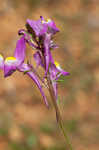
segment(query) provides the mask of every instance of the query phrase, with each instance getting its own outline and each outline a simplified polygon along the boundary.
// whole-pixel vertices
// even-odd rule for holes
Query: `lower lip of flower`
[[[12,61],[17,59],[14,57],[7,57],[5,61]]]
[[[5,63],[9,64],[10,63],[16,62],[16,58],[14,57],[8,57],[5,59]]]

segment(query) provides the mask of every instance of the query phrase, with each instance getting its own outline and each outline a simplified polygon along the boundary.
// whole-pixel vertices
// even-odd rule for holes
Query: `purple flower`
[[[44,69],[44,64],[41,53],[39,52],[41,51],[37,51],[33,56],[35,61],[36,61],[37,67],[37,68],[41,65]]]
[[[45,19],[41,16],[39,20],[35,21],[33,20],[27,19],[26,24],[26,30],[24,29],[19,30],[18,34],[22,36],[21,37],[17,42],[16,47],[14,54],[14,57],[7,57],[4,62],[4,60],[2,56],[0,54],[0,70],[1,68],[4,72],[4,76],[6,77],[12,75],[12,73],[16,71],[17,70],[26,74],[35,82],[39,89],[43,97],[45,103],[48,107],[48,103],[44,93],[42,89],[41,83],[45,84],[45,78],[49,77],[52,83],[52,85],[56,99],[57,99],[57,82],[60,76],[62,75],[67,76],[65,75],[69,75],[69,73],[64,71],[60,66],[59,64],[54,61],[51,52],[51,50],[57,48],[57,46],[53,41],[53,35],[60,31],[59,30],[56,26],[54,22],[55,21],[49,20],[51,19],[43,20]],[[27,43],[35,49],[36,51],[33,56],[35,61],[37,65],[36,70],[30,63],[26,64],[24,63],[26,47],[26,43]],[[40,65],[42,67],[44,71],[44,74],[43,81],[40,77],[37,72],[37,70]]]
[[[55,63],[51,55],[50,56],[50,62],[49,71],[48,72],[50,73],[48,73],[50,77],[51,82],[52,80],[52,84],[54,91],[54,93],[57,101],[57,82],[59,78],[61,75],[65,76],[69,75],[69,72],[64,71],[56,61]],[[38,66],[42,66],[44,69],[44,67],[41,55],[40,54],[38,50],[34,55],[34,58],[37,64],[37,68]]]
[[[26,26],[29,32],[31,30],[31,28],[37,37],[38,37],[45,33],[46,33],[47,30],[47,26],[43,25],[40,19],[36,21],[28,19],[27,18],[26,24],[27,22]]]
[[[34,48],[38,50],[37,52],[37,56],[35,53],[34,58],[36,57],[39,55],[40,58],[41,56],[42,63],[40,62],[45,69],[46,70],[45,75],[46,76],[48,71],[49,65],[51,62],[52,64],[52,60],[51,51],[50,50],[54,48],[54,49],[58,47],[57,46],[56,43],[55,45],[52,39],[53,34],[54,34],[60,30],[56,27],[55,22],[49,19],[48,18],[46,22],[42,16],[41,16],[39,20],[35,21],[33,20],[27,19],[26,25],[27,31],[26,31],[23,29],[22,28],[19,32],[19,35],[23,35],[27,43]],[[39,62],[39,60],[37,60],[37,58],[36,59],[36,63],[37,61]]]
[[[51,38],[51,34],[46,34],[44,40],[44,56],[46,68],[44,69],[46,70],[45,74],[47,74],[49,67],[50,61],[51,63],[51,57],[50,46],[49,48]]]
[[[28,19],[27,20],[27,24],[26,25],[29,32],[31,29],[32,29],[36,36],[39,37],[45,34],[45,33],[49,33],[53,35],[54,34],[57,32],[59,32],[59,29],[58,29],[53,21],[49,19],[48,18],[46,22],[42,16],[39,18],[42,18],[36,21]]]
[[[32,38],[32,35],[25,30],[24,29],[20,29],[18,32],[19,35],[23,35],[24,37],[24,38],[29,45],[34,48],[37,49],[38,47],[36,44],[36,42],[35,44]]]
[[[69,75],[69,73],[64,71],[59,65],[59,64],[54,62],[51,52],[51,49],[56,48],[57,48],[57,45],[53,43],[52,36],[58,32],[59,32],[59,30],[56,26],[53,20],[47,19],[46,22],[42,16],[41,16],[39,20],[35,21],[33,20],[27,19],[26,25],[27,31],[25,31],[23,35],[26,37],[27,37],[26,34],[31,35],[31,41],[33,40],[36,45],[37,46],[32,45],[32,47],[36,47],[37,50],[34,55],[33,55],[37,65],[37,69],[39,65],[40,66],[43,67],[43,68],[45,72],[44,78],[48,76],[46,75],[49,74],[52,82],[52,84],[56,98],[57,100],[57,82],[60,76],[63,75]],[[24,38],[27,39],[29,45],[31,46],[31,44],[29,38]],[[22,32],[24,31],[20,30],[22,34]]]
[[[56,34],[56,32],[59,32],[59,29],[56,27],[55,22],[50,19],[46,19],[48,20],[46,22],[42,16],[39,18],[41,18],[42,24],[47,26],[47,33]]]
[[[57,101],[57,82],[59,78],[61,75],[65,76],[69,75],[69,73],[63,70],[57,62],[55,62],[55,63],[50,65],[49,71],[51,82],[52,80],[52,84],[54,91],[54,93]]]
[[[41,52],[38,53],[37,51],[37,55],[34,55],[34,58],[39,55],[39,57],[42,57],[42,63],[40,62],[43,66],[43,68],[44,66],[46,71],[45,74],[46,77],[49,68],[49,64],[52,63],[52,58],[50,49],[54,48],[58,48],[57,47],[56,43],[55,45],[52,39],[52,37],[55,33],[59,31],[59,30],[56,26],[54,22],[55,21],[53,21],[49,19],[48,18],[46,22],[42,16],[41,16],[39,20],[35,21],[33,20],[27,19],[27,25],[26,23],[27,31],[27,32],[31,34],[33,38],[33,39],[38,45],[37,49]],[[36,59],[36,63],[37,61],[39,62],[39,60],[37,60],[37,57]],[[38,63],[37,64],[38,66]]]
[[[34,58],[37,64],[37,66],[41,65],[45,70],[45,77],[47,74],[49,69],[49,65],[54,62],[51,54],[50,48],[51,34],[45,34],[43,41],[44,42],[43,45],[43,49],[38,51],[34,54]]]
[[[20,38],[21,39],[17,41],[16,48],[14,53],[14,57],[7,57],[5,60],[5,62],[2,56],[1,54],[0,57],[0,70],[1,68],[4,72],[4,76],[7,77],[11,75],[11,74],[17,70],[21,72],[25,72],[36,84],[40,91],[43,97],[45,103],[48,107],[48,103],[45,95],[42,89],[41,83],[40,82],[36,74],[34,74],[36,73],[32,71],[32,66],[28,64],[25,64],[24,62],[25,56],[26,46],[26,42],[24,38],[24,36]]]
[[[24,37],[21,37],[20,40],[17,41],[16,48],[14,53],[14,57],[8,57],[5,59],[4,66],[4,76],[6,77],[10,75],[15,71],[17,70],[15,69],[19,69],[18,68],[24,61],[25,57],[26,43]]]

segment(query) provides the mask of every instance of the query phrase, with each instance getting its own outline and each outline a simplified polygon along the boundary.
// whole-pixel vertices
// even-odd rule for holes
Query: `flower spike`
[[[21,37],[17,42],[13,57],[8,57],[4,60],[3,56],[1,54],[0,57],[0,69],[4,71],[4,77],[7,77],[13,74],[16,70],[22,72],[30,77],[34,82],[37,86],[40,91],[40,92],[47,107],[49,107],[48,101],[42,88],[42,85],[47,88],[50,94],[52,102],[56,112],[56,118],[62,131],[70,150],[72,150],[72,148],[67,136],[64,130],[62,121],[59,109],[56,101],[58,96],[57,90],[58,86],[58,82],[61,75],[65,76],[69,75],[69,73],[63,70],[59,64],[60,63],[55,62],[52,56],[52,49],[58,48],[57,47],[53,40],[54,36],[58,31],[59,33],[59,29],[56,27],[55,22],[50,19],[45,20],[41,15],[40,18],[41,19],[34,21],[36,20],[33,20],[27,19],[26,24],[26,29],[20,29],[18,33]],[[26,54],[26,43],[34,49],[35,49],[35,54],[34,52],[33,57],[37,65],[35,69],[33,66],[28,59],[28,62],[26,63],[24,62]],[[39,75],[38,70],[37,70],[40,65],[43,69],[44,73],[42,77]]]

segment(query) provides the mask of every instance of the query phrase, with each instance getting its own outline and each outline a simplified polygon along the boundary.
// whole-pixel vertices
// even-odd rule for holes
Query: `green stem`
[[[62,132],[65,138],[66,142],[66,144],[68,144],[69,149],[72,150],[73,150],[72,147],[72,146],[68,137],[64,129],[64,128],[61,116],[58,106],[56,100],[54,92],[52,85],[52,83],[48,75],[47,78],[47,79],[49,90],[50,95],[52,99],[52,101],[56,111],[56,115],[57,121]]]

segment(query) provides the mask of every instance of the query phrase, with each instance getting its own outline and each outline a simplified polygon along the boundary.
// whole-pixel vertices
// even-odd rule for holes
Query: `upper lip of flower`
[[[49,33],[53,35],[54,34],[57,32],[59,32],[59,30],[56,26],[54,22],[55,21],[53,21],[49,19],[48,19],[46,22],[42,16],[41,16],[39,20],[35,21],[33,20],[27,19],[26,27],[28,31],[34,34],[38,37],[44,35],[45,33]]]

